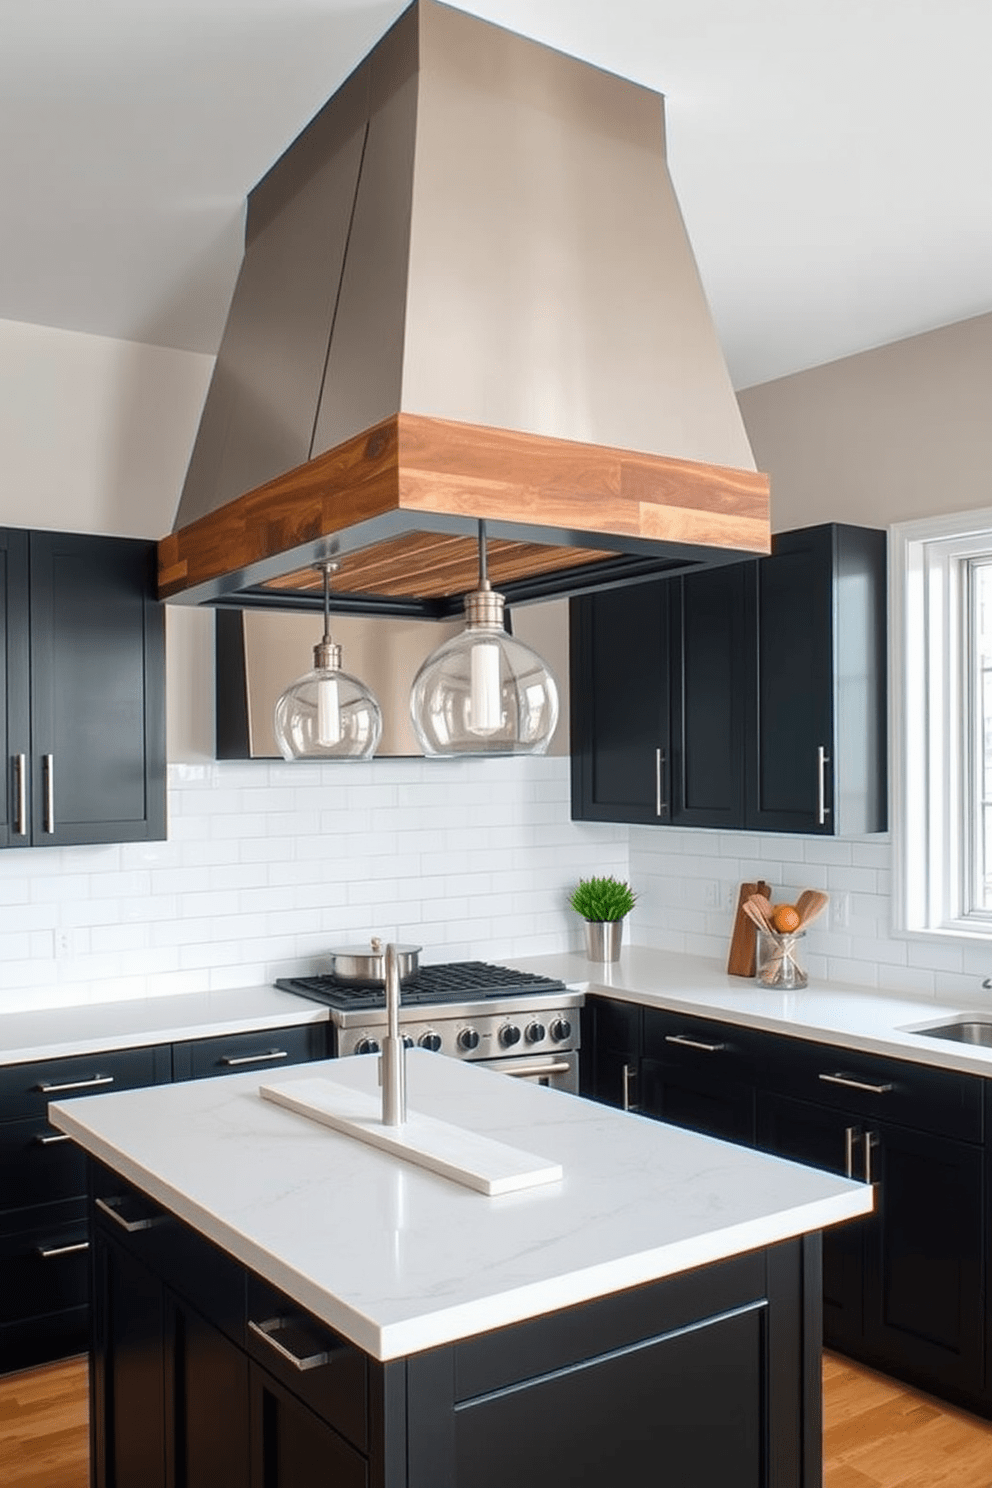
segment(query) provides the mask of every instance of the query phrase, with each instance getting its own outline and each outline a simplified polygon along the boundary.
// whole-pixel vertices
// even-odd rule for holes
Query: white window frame
[[[895,928],[904,934],[992,940],[992,914],[968,910],[966,883],[970,828],[964,817],[972,762],[967,721],[967,654],[963,639],[967,617],[968,563],[974,557],[992,554],[992,508],[894,525],[890,534],[890,680],[892,739],[892,806]]]

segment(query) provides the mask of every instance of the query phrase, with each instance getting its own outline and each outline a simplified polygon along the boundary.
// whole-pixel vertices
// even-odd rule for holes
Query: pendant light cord
[[[480,519],[478,524],[479,534],[479,590],[489,590],[491,586],[488,576],[488,570],[486,536],[486,523],[484,519]]]

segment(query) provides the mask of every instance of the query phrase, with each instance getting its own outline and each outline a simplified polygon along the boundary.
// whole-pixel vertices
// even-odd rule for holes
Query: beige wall
[[[213,364],[213,357],[0,319],[0,525],[157,538],[170,531]],[[169,610],[167,617],[168,679],[168,746],[170,759],[199,759],[213,754],[213,614]]]
[[[773,530],[783,530],[829,520],[875,525],[989,505],[992,500],[992,315],[985,315],[740,392],[739,400],[759,468],[771,475]]]

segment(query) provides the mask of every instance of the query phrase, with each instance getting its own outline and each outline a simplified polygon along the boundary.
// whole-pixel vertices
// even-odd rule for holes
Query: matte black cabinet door
[[[92,1419],[93,1423],[95,1480],[99,1488],[166,1488],[165,1373],[165,1297],[161,1281],[123,1248],[111,1243],[97,1230],[95,1236],[94,1309],[98,1327],[94,1340]]]
[[[164,706],[164,613],[152,594],[153,543],[85,535],[31,532],[30,541],[31,769],[32,844],[41,846],[157,839],[165,835]]]
[[[865,1343],[870,1357],[890,1362],[894,1369],[925,1384],[931,1381],[976,1392],[983,1387],[984,1319],[984,1155],[980,1147],[880,1124],[872,1132],[871,1172],[876,1185],[878,1211],[866,1257]]]
[[[751,566],[748,644],[753,650],[747,720],[745,826],[750,829],[831,835],[876,832],[886,829],[886,536],[883,531],[831,524],[776,536],[772,555]]]
[[[558,1370],[516,1389],[497,1391],[461,1406],[455,1418],[457,1488],[601,1488],[607,1484],[671,1483],[681,1488],[757,1488],[770,1483],[763,1447],[765,1356],[763,1316],[758,1308],[615,1351],[571,1370]],[[555,1430],[557,1421],[569,1421],[568,1430]]]
[[[0,530],[0,698],[4,706],[0,729],[2,733],[4,767],[0,781],[0,847],[30,840],[29,804],[27,799],[28,763],[30,753],[28,610],[28,585],[27,532]]]
[[[655,580],[570,601],[572,814],[577,819],[656,824],[668,819],[669,705],[669,585]]]
[[[792,1160],[847,1176],[861,1173],[855,1166],[864,1138],[864,1128],[858,1117],[803,1101],[757,1092],[757,1141],[759,1148]],[[824,1343],[857,1353],[863,1348],[865,1249],[874,1220],[861,1219],[829,1227],[823,1234],[823,1317]]]
[[[248,1358],[194,1309],[175,1303],[172,1318],[172,1442],[173,1464],[170,1478],[177,1488],[246,1488],[249,1478]]]
[[[744,696],[747,685],[744,615],[746,577],[754,564],[742,563],[702,571],[668,583],[674,608],[673,625],[674,658],[672,666],[671,822],[678,825],[738,829],[743,823],[744,777]]]
[[[606,998],[589,998],[582,1012],[581,1093],[601,1102],[625,1110],[639,1110],[641,1101],[640,1074],[643,1011],[639,1005]]]
[[[336,1432],[258,1365],[250,1365],[251,1384],[252,1464],[251,1488],[368,1488],[367,1460],[347,1444]]]

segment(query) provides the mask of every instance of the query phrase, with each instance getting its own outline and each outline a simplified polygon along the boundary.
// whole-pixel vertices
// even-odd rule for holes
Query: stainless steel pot
[[[385,946],[378,937],[373,937],[367,947],[352,947],[339,949],[330,953],[328,970],[344,982],[385,985]],[[414,975],[418,971],[420,946],[398,945],[396,950],[401,983]]]

